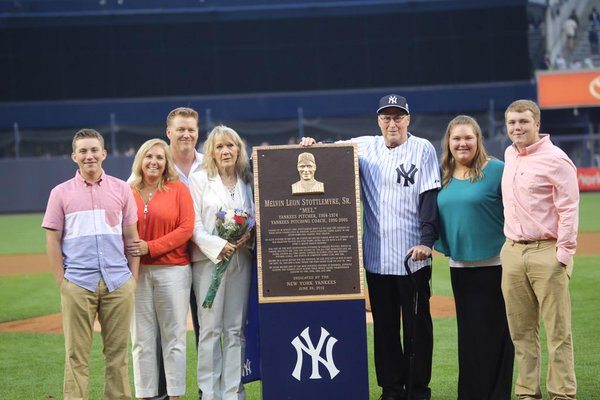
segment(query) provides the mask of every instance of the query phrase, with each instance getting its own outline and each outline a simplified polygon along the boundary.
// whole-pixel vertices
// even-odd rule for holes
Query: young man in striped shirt
[[[431,254],[431,249],[438,235],[437,192],[440,187],[439,167],[436,152],[431,142],[408,133],[410,118],[409,107],[404,97],[394,94],[380,98],[377,120],[381,135],[357,137],[348,142],[357,144],[358,148],[362,203],[364,210],[363,254],[374,322],[375,365],[378,383],[383,389],[381,400],[396,400],[407,399],[407,390],[411,391],[410,400],[431,399],[429,384],[431,376],[433,341],[433,328],[429,305],[431,268],[428,258]],[[403,259],[408,253],[412,253],[411,272],[418,289],[418,305],[415,313],[413,284],[403,264]],[[303,138],[301,144],[307,146],[316,142],[311,138]],[[410,371],[410,356],[414,352],[413,370]],[[404,344],[400,335],[401,325],[404,333]]]
[[[104,348],[105,370],[104,399],[131,399],[128,366],[128,342],[139,261],[139,257],[124,254],[124,244],[130,244],[138,238],[137,227],[137,209],[130,187],[125,182],[105,174],[101,166],[106,157],[103,138],[96,130],[82,129],[74,135],[72,159],[79,167],[75,177],[55,187],[51,192],[42,226],[46,231],[46,244],[47,254],[58,285],[60,289],[65,347],[64,399],[88,399],[89,355],[92,342],[94,321],[97,314],[100,323]]]

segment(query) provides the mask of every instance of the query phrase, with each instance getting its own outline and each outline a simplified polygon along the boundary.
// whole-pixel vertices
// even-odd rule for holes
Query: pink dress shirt
[[[578,221],[579,192],[575,165],[561,149],[552,144],[549,135],[540,135],[541,140],[527,147],[520,154],[514,144],[507,148],[505,154],[505,165],[502,181],[502,190],[505,220],[504,231],[506,237],[516,241],[533,241],[553,238],[557,240],[557,258],[563,265],[572,266],[572,257],[575,253]]]

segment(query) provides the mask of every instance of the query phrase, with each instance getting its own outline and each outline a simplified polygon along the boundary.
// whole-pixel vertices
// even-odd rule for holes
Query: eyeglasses
[[[405,114],[401,115],[396,115],[392,117],[393,116],[387,115],[379,115],[379,120],[385,124],[389,124],[392,120],[397,124],[399,124],[407,115],[408,114]]]

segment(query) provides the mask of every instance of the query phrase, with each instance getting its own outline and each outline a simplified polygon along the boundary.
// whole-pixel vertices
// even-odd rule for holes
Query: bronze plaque
[[[358,164],[357,150],[354,145],[342,144],[307,146],[268,146],[254,147],[253,152],[257,239],[259,302],[317,301],[364,298],[359,195]]]

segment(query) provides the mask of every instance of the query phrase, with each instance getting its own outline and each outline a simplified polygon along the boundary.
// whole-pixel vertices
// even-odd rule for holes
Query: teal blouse
[[[504,220],[501,189],[501,180],[504,167],[504,163],[498,160],[492,159],[487,164],[483,170],[483,178],[475,182],[453,178],[446,187],[442,188],[437,197],[440,220],[440,235],[434,246],[436,250],[457,261],[477,261],[484,260],[498,256],[505,239],[503,231]]]

